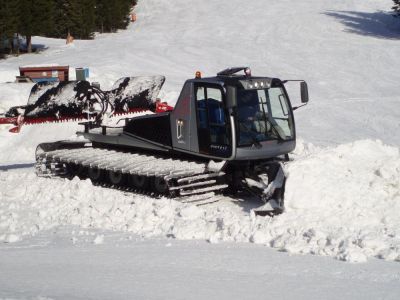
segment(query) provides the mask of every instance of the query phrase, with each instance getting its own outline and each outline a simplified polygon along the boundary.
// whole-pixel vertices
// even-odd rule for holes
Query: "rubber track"
[[[219,201],[215,196],[215,191],[221,191],[227,188],[228,184],[216,184],[217,178],[225,174],[221,172],[207,172],[207,163],[169,158],[165,159],[157,156],[113,150],[89,147],[69,149],[62,149],[41,153],[37,155],[36,169],[39,176],[47,176],[49,177],[66,175],[66,164],[72,164],[88,168],[95,168],[124,174],[163,178],[167,183],[171,191],[178,191],[176,200],[186,203],[193,203],[197,205],[202,205]],[[114,186],[110,183],[99,184],[108,187],[113,187],[121,190],[138,192],[154,196],[157,194],[153,191],[141,191],[129,186]]]

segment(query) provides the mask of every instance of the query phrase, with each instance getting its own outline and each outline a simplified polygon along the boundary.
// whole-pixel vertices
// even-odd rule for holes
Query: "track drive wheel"
[[[125,181],[125,175],[120,172],[109,171],[108,174],[108,178],[111,184],[119,186],[124,185]]]
[[[80,178],[84,177],[83,176],[84,170],[82,166],[76,164],[70,163],[65,165],[66,171],[66,175],[69,179],[73,179],[76,175],[77,176]]]
[[[155,176],[152,183],[154,189],[158,194],[167,195],[169,190],[168,185],[164,178]]]
[[[131,185],[135,188],[139,189],[140,190],[145,190],[148,188],[149,180],[147,176],[141,175],[134,175],[130,176],[130,185]]]
[[[91,180],[93,183],[97,183],[101,181],[104,177],[103,171],[102,170],[98,168],[94,168],[90,167],[88,170],[88,176]]]

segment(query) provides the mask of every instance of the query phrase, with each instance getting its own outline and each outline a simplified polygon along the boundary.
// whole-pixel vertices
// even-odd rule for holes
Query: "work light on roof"
[[[244,69],[245,75],[250,77],[251,75],[251,69],[248,67]]]

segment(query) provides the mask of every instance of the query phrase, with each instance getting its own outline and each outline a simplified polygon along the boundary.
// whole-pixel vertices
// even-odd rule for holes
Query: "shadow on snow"
[[[343,11],[328,11],[323,14],[332,17],[336,19],[341,23],[346,26],[345,31],[351,33],[385,39],[400,39],[400,18],[393,17],[393,14],[381,11],[371,13],[367,12]]]

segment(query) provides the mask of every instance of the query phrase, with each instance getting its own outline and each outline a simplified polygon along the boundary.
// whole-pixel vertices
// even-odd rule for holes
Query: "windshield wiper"
[[[260,101],[262,105],[261,106],[263,114],[263,118],[265,121],[265,122],[270,124],[271,128],[275,133],[276,136],[278,140],[279,141],[281,142],[286,140],[286,138],[282,136],[280,132],[280,127],[278,130],[275,126],[270,120],[263,104],[263,99],[264,98],[260,97]],[[265,133],[267,136],[267,125],[265,129]]]
[[[244,129],[245,132],[249,133],[249,137],[250,137],[253,143],[252,146],[255,146],[257,148],[261,148],[262,146],[262,145],[256,138],[252,133],[254,133],[253,132],[257,134],[260,132],[258,132],[252,128],[251,127],[249,128],[242,123],[239,123],[239,127],[240,125],[242,129]]]
[[[268,123],[276,136],[277,139],[282,142],[286,140],[286,137],[281,135],[281,128],[279,127],[279,129],[276,126],[279,126],[280,125],[277,125],[275,126],[274,123],[269,119],[267,114],[265,110],[263,105],[260,107],[262,107],[263,115],[262,119],[267,123]],[[268,126],[266,126],[264,134],[268,135],[267,128],[268,130]]]
[[[279,141],[286,141],[286,136],[282,136],[281,129],[279,126],[280,125],[276,125],[267,118],[266,119],[266,123],[267,121],[270,125]]]

